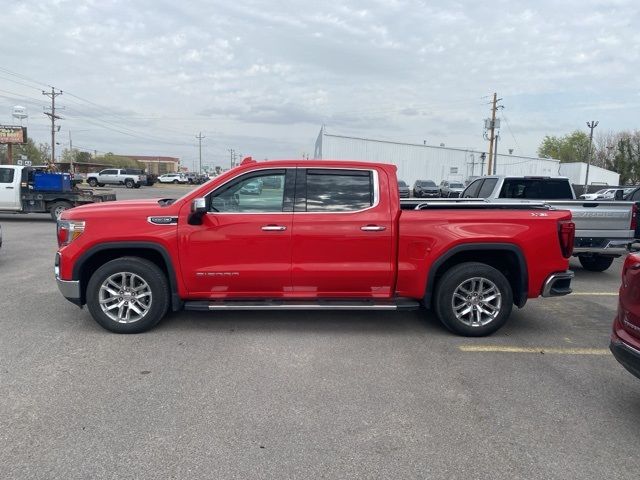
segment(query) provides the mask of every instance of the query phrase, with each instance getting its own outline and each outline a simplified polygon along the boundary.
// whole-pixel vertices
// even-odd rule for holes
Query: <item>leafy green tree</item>
[[[98,156],[95,160],[96,163],[100,163],[109,165],[113,167],[122,168],[129,168],[144,169],[144,165],[132,158],[124,156],[116,155],[110,152],[108,152],[102,156]]]
[[[543,158],[552,158],[560,160],[562,162],[571,162],[586,161],[589,147],[589,136],[581,131],[577,130],[562,137],[552,136],[545,136],[538,149],[538,155]]]
[[[634,132],[624,132],[619,135],[615,155],[608,162],[606,167],[620,174],[620,185],[633,184],[637,184],[640,180],[640,131]]]
[[[13,162],[11,163],[16,164],[17,161],[22,159],[22,155],[26,156],[27,160],[31,161],[33,165],[41,165],[45,164],[49,157],[43,157],[40,149],[31,138],[28,138],[26,144],[22,145],[13,145],[12,152]],[[8,150],[7,145],[0,145],[0,164],[7,163]]]

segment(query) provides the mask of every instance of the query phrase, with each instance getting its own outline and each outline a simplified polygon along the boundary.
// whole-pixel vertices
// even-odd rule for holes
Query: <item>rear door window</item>
[[[0,183],[7,184],[9,184],[13,183],[14,179],[14,169],[8,168],[0,168]]]
[[[306,201],[303,208],[298,208],[301,206],[296,197],[296,211],[319,212],[349,212],[362,210],[372,206],[374,202],[374,189],[372,172],[367,170],[317,169],[306,169]]]
[[[504,181],[499,197],[504,198],[529,199],[552,200],[558,200],[573,199],[573,194],[569,182],[565,179],[558,179],[546,178],[542,179],[520,178],[507,178]]]

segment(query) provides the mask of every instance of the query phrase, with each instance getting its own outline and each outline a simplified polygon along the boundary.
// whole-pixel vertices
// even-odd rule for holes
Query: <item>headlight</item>
[[[82,234],[85,228],[85,221],[67,220],[58,220],[57,225],[57,238],[59,247],[61,247],[69,244],[77,238]]]

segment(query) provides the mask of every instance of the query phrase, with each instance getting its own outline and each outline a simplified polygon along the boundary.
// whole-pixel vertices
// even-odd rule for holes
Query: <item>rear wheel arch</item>
[[[502,243],[475,243],[459,245],[454,247],[434,261],[429,270],[425,292],[423,300],[425,307],[430,308],[433,302],[433,298],[437,283],[447,270],[459,264],[469,262],[477,262],[486,264],[495,268],[505,275],[512,288],[514,304],[520,308],[524,306],[528,297],[528,271],[525,257],[521,249],[516,244]]]
[[[183,303],[178,294],[177,275],[169,254],[163,246],[152,242],[113,242],[98,245],[88,250],[75,262],[72,273],[73,279],[80,281],[81,304],[86,304],[86,290],[91,275],[102,265],[112,260],[123,257],[139,257],[150,261],[159,267],[167,277],[171,294],[171,307],[173,311],[181,310]]]

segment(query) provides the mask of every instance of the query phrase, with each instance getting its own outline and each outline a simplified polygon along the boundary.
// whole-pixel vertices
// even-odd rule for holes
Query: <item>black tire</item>
[[[467,262],[453,266],[447,270],[437,283],[433,301],[435,312],[438,318],[448,329],[462,336],[474,337],[490,335],[503,326],[509,318],[513,305],[513,295],[511,286],[505,276],[498,270],[486,264],[477,262]],[[467,281],[471,283],[472,279],[484,279],[484,286],[491,287],[488,282],[500,293],[499,302],[496,298],[488,308],[495,308],[496,312],[493,319],[484,318],[484,322],[477,323],[469,320],[458,318],[454,310],[454,298],[463,309],[465,301],[453,296]],[[467,301],[473,302],[477,300],[467,295]],[[471,304],[471,313],[476,308]]]
[[[590,256],[586,256],[580,255],[579,260],[582,266],[585,270],[597,272],[602,272],[608,269],[613,263],[614,257],[597,255]]]
[[[69,209],[73,208],[73,205],[67,202],[63,201],[53,202],[49,207],[49,212],[51,217],[54,221],[58,221],[63,212]]]
[[[135,184],[132,179],[126,179],[125,182],[125,187],[129,189],[133,188]]]
[[[142,184],[138,183],[134,185],[134,188],[137,189],[141,188],[141,185]]]
[[[98,186],[101,187],[105,187],[105,184],[103,183],[99,183]]]
[[[167,278],[160,268],[150,261],[137,257],[122,257],[106,263],[97,269],[90,279],[87,285],[86,295],[87,307],[95,321],[107,330],[117,333],[140,333],[148,330],[156,326],[167,312],[169,305],[169,287]],[[99,302],[99,295],[102,284],[111,276],[121,272],[132,273],[143,279],[150,288],[151,298],[149,309],[143,317],[131,323],[121,323],[109,317],[102,309]]]
[[[89,178],[88,180],[88,184],[92,187],[96,187],[98,184],[97,180],[94,178]]]
[[[171,183],[176,184],[177,184],[180,182],[176,179]]]

